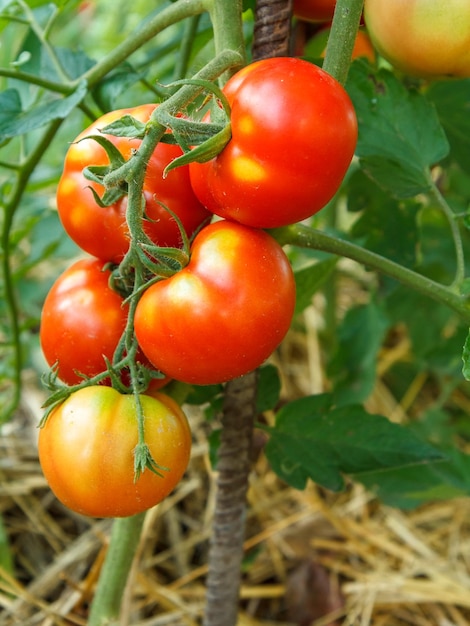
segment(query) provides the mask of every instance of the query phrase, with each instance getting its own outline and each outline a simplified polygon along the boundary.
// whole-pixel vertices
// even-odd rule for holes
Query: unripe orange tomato
[[[44,426],[40,429],[38,443],[41,467],[51,489],[59,500],[70,509],[81,514],[94,517],[126,517],[145,511],[160,502],[171,492],[181,479],[189,462],[191,446],[191,435],[186,416],[176,402],[164,394],[140,395],[144,415],[145,439],[153,459],[162,468],[160,476],[146,468],[138,479],[134,481],[134,451],[138,441],[138,428],[136,402],[133,395],[123,395],[111,387],[89,386],[72,393],[64,402],[52,410]]]
[[[354,59],[364,57],[368,59],[372,62],[375,62],[376,58],[376,53],[369,36],[365,30],[361,28],[358,30],[350,59]],[[320,29],[307,43],[305,53],[316,58],[325,58],[327,44],[331,29],[328,25]]]
[[[445,2],[441,0],[365,0],[364,11],[365,22],[372,41],[378,52],[396,68],[407,74],[422,77],[470,77],[470,0],[449,0]]]

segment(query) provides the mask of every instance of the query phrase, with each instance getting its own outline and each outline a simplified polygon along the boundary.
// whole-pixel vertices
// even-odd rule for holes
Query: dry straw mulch
[[[304,492],[295,491],[278,480],[261,454],[251,476],[245,548],[245,561],[240,604],[239,626],[325,626],[329,625],[386,626],[464,626],[470,624],[470,498],[426,505],[407,513],[386,507],[359,485],[350,485],[346,492],[332,495],[311,484]],[[36,450],[36,425],[39,419],[42,395],[35,385],[28,384],[21,409],[13,421],[4,427],[0,439],[0,508],[14,561],[14,572],[0,572],[0,626],[28,625],[86,625],[87,609],[107,547],[111,521],[82,518],[63,508],[50,493],[40,471]],[[136,626],[199,625],[204,603],[204,584],[216,484],[208,456],[207,437],[209,426],[198,412],[190,416],[194,434],[194,445],[191,465],[182,483],[166,501],[148,512],[124,601],[121,624]],[[297,338],[295,332],[278,356],[284,364],[286,393],[292,395],[323,390],[315,331]],[[397,420],[403,419],[406,406],[398,405],[380,383],[368,402],[372,411],[381,411]],[[383,355],[378,370],[407,352],[406,339],[389,354]],[[409,402],[419,391],[415,380],[407,397]],[[291,357],[296,352],[303,352],[301,373],[298,357]]]

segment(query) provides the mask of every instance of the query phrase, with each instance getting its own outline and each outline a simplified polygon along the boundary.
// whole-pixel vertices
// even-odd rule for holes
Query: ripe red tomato
[[[111,361],[125,327],[129,308],[123,304],[123,298],[109,286],[110,270],[104,268],[103,261],[93,258],[78,260],[60,275],[46,296],[41,314],[40,335],[41,346],[47,363],[51,366],[58,363],[58,376],[65,384],[74,385],[84,380],[77,372],[93,377],[106,369],[104,357]],[[152,390],[163,386],[169,379],[154,379],[152,383]],[[143,354],[139,354],[138,359],[142,364],[150,366]],[[130,384],[128,379],[123,372],[123,383]]]
[[[111,360],[125,327],[127,318],[127,307],[123,307],[123,298],[109,287],[110,270],[103,269],[103,261],[92,258],[86,258],[74,263],[56,280],[46,297],[42,310],[40,330],[40,341],[45,358],[49,365],[58,364],[58,376],[64,382],[71,385],[76,384],[82,380],[76,371],[91,377],[105,370],[104,356]]]
[[[297,17],[306,21],[321,22],[327,22],[332,20],[336,4],[336,0],[293,0],[293,14]]]
[[[181,479],[189,463],[191,444],[191,434],[186,417],[180,408],[171,398],[159,393],[140,396],[145,418],[145,439],[153,459],[158,465],[169,469],[160,476],[146,469],[134,483],[134,450],[138,442],[138,426],[135,400],[133,395],[122,395],[111,387],[91,386],[76,391],[60,405],[53,409],[46,422],[39,432],[39,458],[43,472],[54,494],[64,505],[81,514],[96,517],[124,517],[142,512],[160,502],[171,492]]]
[[[440,77],[447,76],[466,77],[470,76],[470,2],[466,0],[450,0],[446,3],[439,0],[365,0],[364,11],[365,22],[372,40],[379,53],[395,67],[407,74],[424,77]]]
[[[295,302],[295,284],[289,261],[279,244],[264,231],[249,228],[233,222],[220,221],[203,228],[194,239],[189,264],[182,270],[171,277],[151,285],[143,294],[136,308],[135,332],[140,346],[153,365],[170,377],[184,382],[203,385],[220,383],[242,375],[261,365],[281,342],[290,326]]]
[[[282,57],[258,61],[242,69],[227,82],[224,91],[231,105],[232,138],[220,154],[207,163],[190,163],[191,183],[198,198],[213,213],[252,227],[267,228],[282,226],[308,218],[325,206],[337,191],[353,157],[357,139],[357,122],[353,106],[345,90],[335,79],[318,67],[302,59]]]
[[[101,197],[104,191],[102,186],[85,178],[82,170],[89,165],[108,165],[109,160],[104,149],[93,139],[79,140],[90,135],[98,135],[100,129],[128,113],[142,122],[147,122],[156,105],[148,105],[118,110],[105,114],[79,135],[67,151],[63,172],[57,190],[57,207],[62,224],[67,233],[78,246],[95,257],[116,262],[122,259],[129,246],[128,231],[125,216],[127,204],[127,195],[109,207],[101,207],[96,203],[90,187],[94,188]],[[183,154],[179,146],[159,143],[149,162],[143,190],[146,202],[146,214],[148,218],[144,224],[144,229],[152,241],[162,246],[180,247],[181,237],[176,221],[160,203],[164,204],[178,216],[189,237],[208,218],[208,214],[195,197],[190,184],[188,167],[184,166],[174,169],[164,180],[162,171],[173,159]],[[108,139],[117,147],[127,160],[139,146],[141,140],[115,137],[107,134]]]

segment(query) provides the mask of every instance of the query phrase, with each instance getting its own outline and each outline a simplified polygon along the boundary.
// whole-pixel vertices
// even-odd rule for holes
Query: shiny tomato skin
[[[218,221],[202,229],[194,239],[189,264],[175,275],[152,285],[145,291],[137,305],[134,326],[137,339],[144,353],[152,364],[169,377],[186,383],[203,385],[221,383],[249,372],[263,363],[281,342],[289,328],[295,304],[295,285],[291,266],[281,246],[266,232],[227,221]]]
[[[282,57],[262,60],[245,67],[227,82],[224,91],[231,106],[232,138],[223,150],[213,159],[205,163],[190,163],[191,184],[199,200],[214,214],[256,228],[270,228],[294,223],[308,218],[325,206],[337,191],[351,162],[357,141],[357,122],[354,109],[347,93],[335,79],[318,67],[302,59]]]
[[[161,477],[146,469],[134,483],[134,449],[138,442],[137,416],[134,395],[123,395],[111,387],[91,386],[74,391],[62,404],[52,410],[45,424],[39,431],[38,447],[41,467],[52,491],[63,504],[75,512],[92,517],[126,517],[147,510],[161,501],[171,492],[181,479],[189,462],[191,446],[191,433],[186,417],[178,405],[169,397],[159,393],[139,396],[145,417],[145,439],[153,459],[160,466],[168,468]]]
[[[49,366],[57,365],[58,378],[68,385],[75,385],[83,380],[79,373],[92,377],[101,373],[106,369],[105,357],[111,361],[127,322],[128,306],[124,304],[123,298],[109,286],[111,270],[105,268],[102,260],[90,257],[75,262],[58,277],[47,294],[42,309],[40,327],[40,341],[44,356]],[[151,383],[151,387],[154,391],[169,382],[167,378],[154,378]],[[152,367],[140,350],[136,359],[145,366]],[[122,372],[123,384],[130,384],[128,373]],[[110,384],[109,379],[104,379],[103,384]]]
[[[293,13],[296,17],[307,21],[318,22],[327,22],[332,20],[336,4],[336,0],[293,0]]]
[[[87,136],[99,134],[101,128],[127,114],[144,123],[148,121],[156,105],[146,104],[137,107],[113,111],[102,116],[81,133],[69,147],[65,159],[63,172],[57,188],[57,208],[63,227],[72,240],[84,251],[103,260],[120,262],[129,247],[129,237],[126,219],[127,195],[108,207],[100,207],[95,201],[90,186],[101,196],[105,189],[97,183],[87,180],[83,174],[83,169],[92,165],[108,165],[109,160],[104,149],[94,139],[82,139]],[[208,218],[208,214],[194,195],[190,183],[188,166],[183,166],[173,170],[163,179],[163,170],[173,159],[183,154],[179,146],[159,143],[149,162],[143,191],[146,202],[145,212],[149,219],[144,222],[144,229],[152,241],[162,246],[180,247],[181,237],[176,221],[160,203],[166,206],[178,216],[189,237]],[[140,144],[140,140],[107,136],[127,160]]]
[[[59,276],[49,291],[43,305],[40,327],[40,342],[47,363],[51,366],[58,362],[58,375],[61,380],[70,385],[77,384],[82,380],[77,371],[90,377],[98,374],[106,369],[104,357],[112,361],[113,355],[126,325],[128,308],[124,306],[122,297],[109,286],[110,270],[104,268],[104,262],[95,258],[85,258],[74,263]]]
[[[438,0],[365,0],[364,17],[369,34],[378,52],[396,68],[409,75],[428,78],[451,77],[470,77],[470,2],[466,0],[450,0],[446,2]]]

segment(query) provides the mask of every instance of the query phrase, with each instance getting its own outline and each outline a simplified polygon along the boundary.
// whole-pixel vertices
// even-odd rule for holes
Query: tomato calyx
[[[109,165],[102,166],[90,165],[84,169],[83,174],[86,179],[104,186],[105,190],[101,197],[93,187],[89,187],[97,204],[102,207],[106,207],[111,206],[127,194],[127,185],[124,180],[120,181],[118,185],[111,187],[104,185],[105,177],[111,172],[124,165],[126,162],[123,156],[115,145],[105,137],[100,135],[91,135],[82,138],[80,141],[87,139],[91,139],[99,144],[105,150],[109,160]]]
[[[222,90],[215,83],[202,79],[185,79],[168,85],[169,89],[175,86],[185,87],[190,86],[197,87],[211,94],[211,123],[202,122],[176,114],[169,108],[162,106],[155,112],[155,119],[161,124],[171,130],[169,137],[173,136],[183,151],[183,155],[175,159],[165,168],[164,176],[177,167],[196,161],[202,163],[210,160],[224,149],[231,138],[231,125],[230,120],[231,110],[228,100]]]

